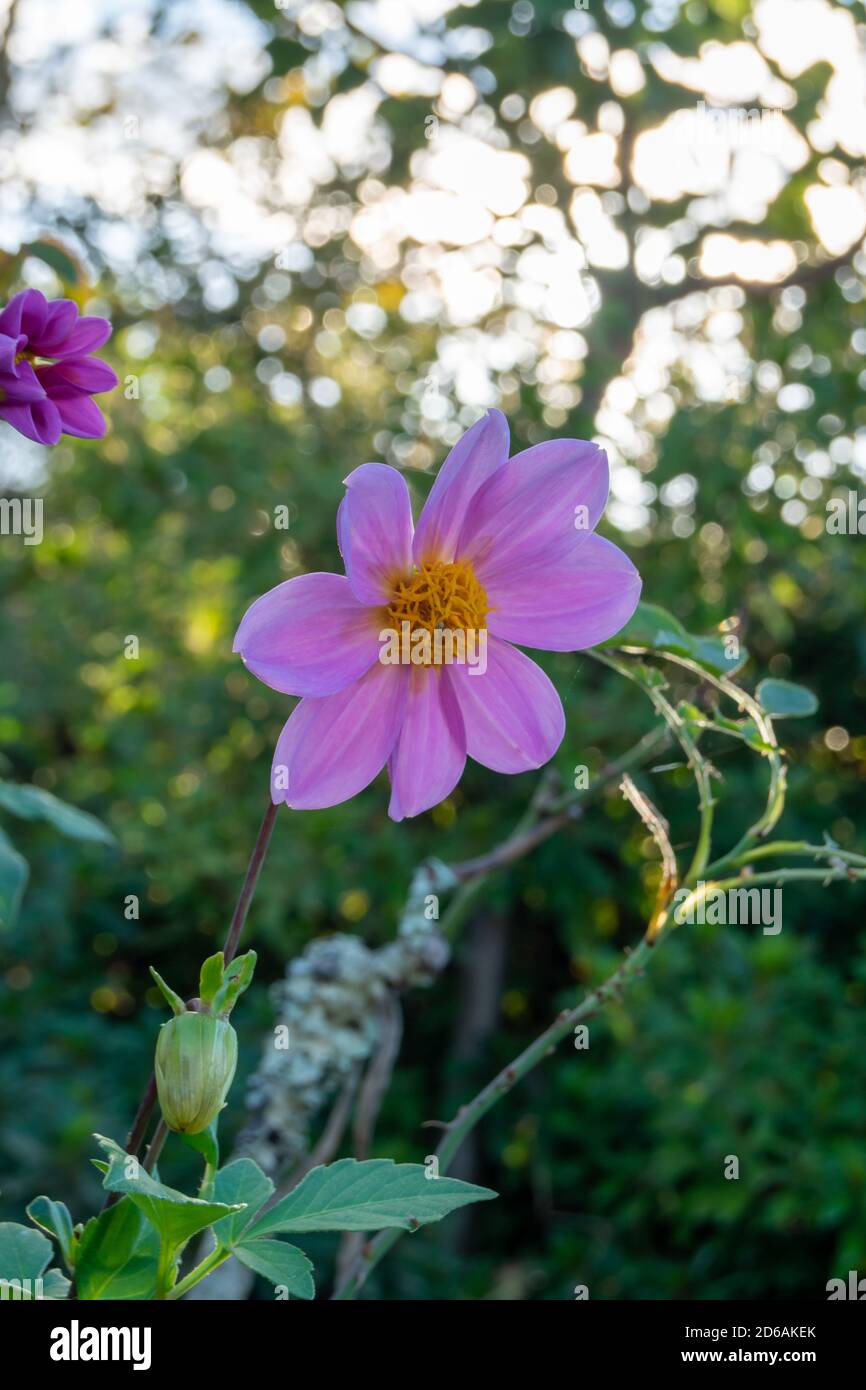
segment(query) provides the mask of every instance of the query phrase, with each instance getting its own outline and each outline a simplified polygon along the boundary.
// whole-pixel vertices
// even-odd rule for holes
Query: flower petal
[[[87,355],[104,344],[111,334],[112,326],[110,322],[101,316],[84,316],[79,318],[69,334],[60,346],[49,355],[62,359]]]
[[[99,408],[90,397],[77,392],[73,393],[70,388],[69,394],[52,391],[51,401],[59,413],[63,432],[72,436],[84,438],[101,438],[106,434],[107,424]]]
[[[298,809],[318,809],[342,803],[364,789],[387,763],[405,716],[408,668],[382,665],[377,661],[361,679],[338,693],[322,698],[302,698],[280,735],[275,752],[271,777],[271,799]]]
[[[31,402],[45,399],[46,391],[29,361],[22,361],[16,364],[13,372],[0,374],[0,391],[4,394],[0,397],[15,402]]]
[[[48,393],[52,395],[52,388],[69,388],[75,392],[91,394],[110,390],[118,384],[118,378],[115,372],[107,363],[96,357],[81,357],[57,362],[49,366],[37,367],[37,375]]]
[[[62,345],[68,337],[78,317],[78,308],[74,300],[62,299],[48,303],[44,324],[39,334],[38,344],[30,343],[37,348],[39,355],[49,357],[56,355],[54,350]]]
[[[398,740],[389,762],[392,792],[388,815],[396,821],[417,815],[444,800],[461,778],[466,758],[466,742],[463,722],[453,689],[441,667],[414,667],[410,669],[406,714]]]
[[[25,335],[31,343],[38,338],[45,324],[48,306],[44,295],[36,289],[26,289],[15,295],[0,314],[0,333],[16,337],[21,334]]]
[[[506,418],[499,410],[492,410],[465,432],[451,451],[439,471],[418,520],[413,547],[416,564],[435,559],[453,560],[457,542],[471,499],[490,475],[508,461],[509,432]]]
[[[22,335],[12,337],[6,334],[0,333],[0,374],[14,373],[16,365],[15,358],[22,344]]]
[[[51,446],[58,442],[62,431],[60,414],[55,405],[47,399],[26,403],[16,403],[9,400],[0,403],[0,418],[5,420],[24,436],[40,444]]]
[[[356,596],[362,603],[381,604],[387,600],[396,577],[410,572],[412,561],[412,516],[408,489],[402,475],[387,465],[371,463],[358,467],[344,480],[347,490],[338,515],[338,540],[349,580]]]
[[[472,501],[458,543],[458,557],[470,560],[481,583],[487,589],[518,565],[535,564],[545,557],[552,562],[565,558],[590,535],[603,512],[608,492],[608,466],[606,453],[591,442],[563,439],[537,445],[515,456],[489,479]]]
[[[476,761],[497,772],[516,773],[542,766],[552,757],[562,740],[565,724],[563,708],[556,690],[544,672],[529,658],[512,646],[488,633],[487,646],[487,670],[482,674],[473,674],[473,667],[453,665],[448,668],[464,721],[468,754]]]
[[[238,629],[233,647],[254,675],[275,690],[294,695],[320,697],[336,693],[360,678],[378,658],[380,619],[376,611],[358,602],[346,577],[328,573],[310,573],[285,581],[255,601],[248,609]]]
[[[559,562],[516,567],[513,572],[501,572],[486,590],[492,609],[488,619],[490,633],[507,641],[543,650],[574,651],[595,645],[616,634],[635,611],[641,590],[641,578],[636,568],[619,548],[600,536],[590,534],[571,556]]]

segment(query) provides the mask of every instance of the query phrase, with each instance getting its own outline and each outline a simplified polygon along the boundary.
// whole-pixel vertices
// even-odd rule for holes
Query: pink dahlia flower
[[[107,424],[91,396],[115,387],[119,382],[114,370],[100,359],[88,354],[105,343],[112,332],[110,323],[100,316],[80,317],[75,302],[68,300],[47,301],[41,291],[30,289],[19,292],[0,313],[0,416],[26,437],[49,446],[57,443],[62,433],[83,438],[103,437]]]
[[[634,613],[641,587],[640,575],[621,550],[593,533],[609,494],[606,453],[590,442],[565,439],[536,445],[510,459],[507,421],[493,410],[463,435],[442,466],[414,530],[409,495],[403,475],[385,464],[364,464],[348,476],[336,528],[347,575],[312,573],[283,582],[253,603],[240,623],[234,646],[255,676],[278,691],[302,697],[278,738],[272,770],[272,798],[296,808],[323,808],[343,802],[364,789],[387,763],[391,784],[390,816],[396,820],[415,815],[441,802],[460,780],[467,756],[498,773],[518,773],[540,767],[553,756],[564,735],[564,711],[552,682],[518,646],[568,652],[591,646],[615,634]],[[452,662],[424,638],[445,634],[484,636],[485,662]],[[419,640],[416,664],[384,661],[384,635],[395,631]]]

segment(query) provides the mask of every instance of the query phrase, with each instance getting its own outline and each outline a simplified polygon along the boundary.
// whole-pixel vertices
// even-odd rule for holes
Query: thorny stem
[[[753,720],[767,748],[765,755],[770,763],[770,776],[766,808],[759,819],[749,828],[731,852],[731,856],[738,854],[769,834],[780,818],[784,804],[786,785],[786,770],[771,720],[754,697],[726,677],[716,676],[692,660],[669,652],[660,653],[664,659],[682,667],[728,696],[740,710],[745,710]]]
[[[584,807],[597,799],[612,782],[621,778],[623,774],[642,765],[665,744],[668,737],[666,728],[654,727],[624,754],[601,769],[588,788],[575,790],[553,798],[541,793],[535,797],[511,834],[499,845],[483,856],[450,867],[461,883],[440,921],[440,930],[448,939],[453,939],[492,872],[510,864],[532,850],[566,825],[580,818]],[[540,792],[546,793],[543,783]]]
[[[833,845],[812,845],[804,841],[777,841],[762,845],[738,854],[733,851],[710,864],[706,872],[718,874],[721,869],[739,867],[778,854],[787,854],[797,857],[826,858],[857,867],[866,867],[866,856],[843,850]]]
[[[563,1013],[513,1061],[499,1072],[457,1115],[449,1125],[437,1150],[440,1172],[446,1172],[469,1133],[490,1109],[549,1054],[578,1026],[621,995],[623,988],[635,978],[641,976],[662,938],[672,934],[673,923],[669,914],[653,939],[647,932],[634,950],[625,955],[619,966],[605,982],[587,994],[576,1008]],[[380,1232],[365,1245],[360,1257],[344,1282],[332,1297],[336,1300],[349,1300],[355,1297],[374,1268],[404,1233],[401,1229],[388,1229]],[[849,876],[843,868],[834,869],[829,867],[822,869],[789,869],[728,879],[712,884],[717,889],[801,880],[825,881]],[[859,879],[866,878],[865,867],[850,871]]]
[[[691,865],[685,877],[686,883],[698,879],[703,872],[710,855],[714,802],[711,785],[709,767],[699,750],[696,742],[686,723],[657,687],[640,682],[627,663],[607,653],[592,650],[589,655],[639,686],[665,721],[684,751],[696,781],[699,800],[699,833]]]
[[[606,653],[594,651],[589,654],[636,683],[642,688],[684,749],[698,786],[701,825],[693,860],[682,884],[695,890],[703,875],[723,868],[747,868],[751,862],[782,853],[830,860],[824,867],[810,869],[784,868],[713,881],[712,888],[719,889],[794,881],[827,881],[843,879],[866,879],[866,856],[798,841],[782,841],[755,847],[755,841],[770,832],[780,817],[785,797],[785,768],[770,719],[753,698],[725,678],[715,678],[697,664],[667,653],[663,654],[716,686],[752,716],[768,749],[771,771],[767,803],[764,813],[728,854],[710,864],[713,802],[709,778],[710,769],[686,723],[657,688],[637,680],[626,664]],[[440,1171],[446,1171],[469,1133],[504,1093],[508,1092],[579,1025],[621,994],[624,985],[642,974],[657,945],[674,930],[675,920],[669,910],[677,882],[665,824],[652,805],[626,782],[625,793],[651,829],[662,853],[668,897],[666,905],[660,898],[644,936],[634,951],[627,952],[613,974],[572,1009],[564,1012],[510,1064],[501,1070],[450,1122],[437,1151]],[[364,1246],[360,1256],[332,1297],[336,1300],[354,1299],[373,1269],[404,1233],[398,1228],[381,1231]]]
[[[658,944],[645,936],[635,950],[624,957],[617,969],[604,983],[586,995],[578,1006],[564,1012],[512,1062],[498,1073],[451,1122],[437,1150],[440,1172],[446,1172],[468,1134],[497,1101],[539,1064],[562,1040],[619,994],[624,986],[634,977],[643,974],[647,962]],[[366,1244],[360,1258],[346,1280],[333,1296],[336,1301],[353,1299],[372,1270],[403,1233],[401,1229],[389,1229],[380,1232]]]

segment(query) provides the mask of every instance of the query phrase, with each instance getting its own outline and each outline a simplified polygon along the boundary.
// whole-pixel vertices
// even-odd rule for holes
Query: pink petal
[[[359,466],[344,480],[347,490],[338,514],[338,539],[347,574],[356,597],[365,604],[381,604],[389,598],[395,578],[411,572],[413,526],[408,488],[401,474],[387,465],[372,463]]]
[[[626,555],[611,542],[591,534],[567,559],[550,564],[543,560],[533,566],[517,566],[513,572],[501,571],[486,592],[493,611],[488,615],[489,632],[507,641],[543,650],[576,651],[606,640],[622,628],[635,611],[641,590],[641,576]]]
[[[0,333],[16,337],[23,333],[31,342],[38,337],[44,325],[47,315],[47,301],[40,291],[33,289],[27,289],[16,294],[0,314]]]
[[[406,714],[400,734],[389,764],[392,792],[388,815],[396,821],[416,815],[443,801],[461,778],[466,758],[466,743],[462,717],[451,685],[442,668],[413,666],[410,671]]]
[[[233,650],[241,654],[250,671],[271,688],[293,695],[320,697],[336,693],[357,680],[378,660],[380,617],[376,611],[358,602],[346,577],[328,573],[311,573],[285,581],[255,601],[245,614],[236,634]]]
[[[100,316],[82,316],[77,322],[61,345],[48,355],[61,359],[84,356],[103,345],[111,335],[112,327],[109,321]]]
[[[447,457],[436,478],[420,515],[414,538],[414,556],[417,564],[436,559],[450,560],[454,558],[457,542],[471,499],[488,477],[508,460],[509,432],[506,418],[499,410],[492,410],[464,433]]]
[[[555,688],[541,669],[520,651],[488,633],[487,646],[487,668],[483,675],[469,674],[474,668],[454,664],[447,668],[455,690],[465,726],[468,754],[476,761],[497,772],[516,773],[542,766],[552,757],[562,740],[565,724],[563,708]]]
[[[0,332],[0,373],[13,373],[16,365],[15,358],[22,344],[21,335],[12,337]]]
[[[44,324],[39,335],[38,346],[39,355],[49,357],[54,355],[53,349],[59,347],[66,340],[78,317],[78,309],[75,301],[64,299],[48,303]]]
[[[276,746],[271,777],[271,793],[274,803],[284,802],[296,809],[318,809],[342,803],[363,790],[386,764],[400,731],[406,709],[407,667],[383,665],[377,661],[361,679],[338,693],[321,698],[302,698],[284,727]]]
[[[494,473],[471,502],[456,550],[460,558],[470,560],[481,583],[488,589],[517,566],[564,559],[591,533],[603,512],[608,492],[608,464],[605,452],[587,441],[562,439],[535,446],[513,457],[504,468]]]
[[[52,392],[51,400],[59,412],[63,432],[72,436],[84,438],[100,438],[105,435],[107,427],[106,422],[98,406],[87,396],[79,394],[62,395]]]
[[[62,431],[60,414],[56,406],[47,399],[24,404],[16,404],[8,400],[0,404],[0,418],[5,420],[24,436],[41,444],[50,446],[58,443]]]
[[[97,393],[109,390],[118,384],[117,375],[111,367],[100,359],[93,357],[81,357],[57,362],[51,365],[37,368],[37,374],[50,395],[53,387],[71,388],[78,393]]]
[[[20,361],[11,374],[0,374],[0,390],[8,400],[16,402],[31,402],[45,399],[46,391],[29,361]]]

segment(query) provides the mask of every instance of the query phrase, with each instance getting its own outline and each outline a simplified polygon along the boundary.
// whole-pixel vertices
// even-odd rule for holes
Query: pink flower
[[[564,713],[556,689],[540,668],[513,644],[561,652],[589,647],[615,634],[634,613],[642,584],[636,568],[616,546],[593,533],[609,494],[606,453],[586,440],[559,440],[537,445],[508,460],[508,425],[502,413],[493,410],[463,435],[442,466],[414,531],[408,489],[401,474],[384,464],[364,464],[348,477],[336,525],[347,576],[316,572],[285,581],[253,603],[241,622],[233,645],[255,676],[278,691],[302,697],[277,740],[271,783],[273,800],[298,808],[322,808],[344,802],[367,786],[387,763],[392,789],[389,813],[394,820],[418,814],[445,799],[462,776],[467,755],[495,772],[516,773],[540,767],[553,756],[564,735]],[[436,633],[486,642],[486,663],[450,661],[431,645]],[[383,633],[401,630],[420,646],[421,664],[385,664]]]
[[[85,438],[103,437],[106,427],[103,415],[91,396],[114,388],[119,380],[111,367],[89,353],[103,344],[111,334],[111,324],[101,316],[81,317],[73,300],[47,301],[41,291],[30,289],[19,292],[0,313],[0,417],[27,437],[46,445],[56,444],[62,433]]]

